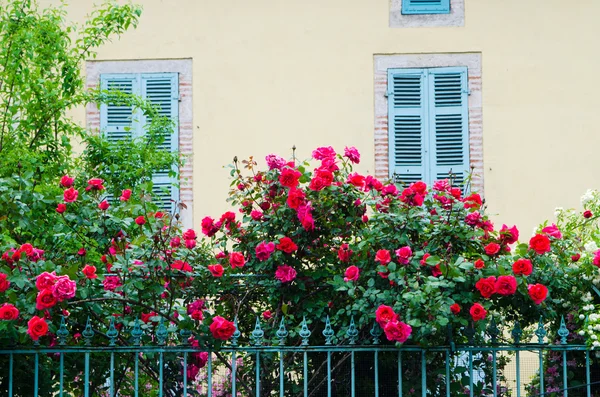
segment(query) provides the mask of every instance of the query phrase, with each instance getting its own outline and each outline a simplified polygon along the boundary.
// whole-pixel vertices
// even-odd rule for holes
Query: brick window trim
[[[482,82],[481,53],[448,53],[446,54],[417,54],[395,55],[374,55],[374,62],[375,127],[374,140],[375,176],[381,179],[389,180],[389,159],[388,104],[386,95],[388,84],[388,69],[398,68],[468,67],[468,81],[470,92],[468,103],[469,129],[469,153],[470,165],[473,170],[471,189],[483,195],[484,191],[483,146],[482,101]]]
[[[389,25],[392,28],[406,28],[429,27],[462,27],[465,23],[465,7],[464,0],[450,0],[450,14],[414,14],[406,15],[402,14],[402,0],[390,0]]]
[[[185,158],[185,163],[180,169],[180,199],[186,208],[181,208],[181,220],[184,228],[193,228],[193,171],[192,167],[193,143],[192,77],[192,59],[167,59],[163,60],[134,60],[86,61],[86,88],[93,89],[99,87],[101,75],[119,73],[179,73],[179,152]],[[97,104],[87,104],[86,109],[86,124],[88,131],[100,133],[100,112]]]

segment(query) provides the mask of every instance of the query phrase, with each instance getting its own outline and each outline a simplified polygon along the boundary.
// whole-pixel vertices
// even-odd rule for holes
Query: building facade
[[[271,152],[290,158],[294,144],[298,158],[307,158],[315,147],[329,144],[340,151],[346,146],[357,146],[363,157],[358,171],[407,182],[420,178],[430,182],[452,171],[460,179],[472,171],[471,189],[481,191],[498,223],[518,224],[525,239],[534,225],[552,216],[554,207],[575,207],[585,189],[598,187],[596,120],[600,99],[595,93],[600,56],[592,49],[600,32],[595,11],[600,12],[600,1],[584,0],[568,3],[557,0],[276,0],[139,0],[144,9],[139,26],[101,48],[97,58],[86,63],[87,86],[125,83],[134,91],[157,98],[179,126],[172,144],[188,157],[178,197],[189,207],[183,214],[186,225],[198,227],[203,215],[218,216],[227,209],[228,170],[224,168],[236,156],[241,159],[252,156],[260,161]],[[75,110],[73,116],[96,132],[118,127],[119,109],[88,108]],[[92,1],[72,1],[68,8],[70,20],[81,21],[92,9]]]

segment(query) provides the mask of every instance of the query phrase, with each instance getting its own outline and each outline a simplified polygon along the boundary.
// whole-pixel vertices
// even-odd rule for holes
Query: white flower
[[[590,201],[594,199],[594,191],[590,189],[588,189],[581,198],[581,204],[584,205]]]
[[[586,333],[582,330],[583,331],[579,331],[578,333],[580,336],[584,336],[585,334]]]
[[[579,317],[580,320],[584,320],[585,318],[586,317],[582,314],[580,314]]]
[[[586,251],[592,253],[598,250],[598,247],[594,241],[592,241],[585,244],[584,247]]]
[[[556,207],[554,213],[555,217],[557,217],[565,210],[561,207]]]

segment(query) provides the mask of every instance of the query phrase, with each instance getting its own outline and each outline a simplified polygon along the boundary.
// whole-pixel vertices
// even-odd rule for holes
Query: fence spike
[[[522,330],[518,321],[516,321],[513,329],[511,332],[511,334],[513,338],[515,344],[519,344],[520,343],[520,339],[522,335]]]
[[[303,317],[303,320],[301,324],[301,329],[299,333],[302,339],[302,341],[301,345],[304,346],[308,346],[309,344],[309,338],[311,334],[311,332],[308,328],[305,317]]]
[[[262,345],[262,339],[264,335],[264,332],[261,327],[260,321],[258,315],[256,318],[256,323],[255,328],[252,332],[252,339],[255,346],[259,346]]]
[[[491,321],[488,328],[488,333],[490,336],[492,340],[492,344],[497,344],[500,331],[497,325],[494,317],[492,317]]]
[[[560,327],[558,331],[558,334],[561,338],[561,344],[566,344],[567,342],[567,338],[569,334],[569,332],[567,328],[565,323],[564,316],[561,316],[561,320]]]
[[[131,336],[133,344],[137,346],[141,345],[141,339],[143,335],[143,331],[140,326],[139,318],[135,318],[134,326],[131,332]]]
[[[106,335],[109,339],[109,346],[115,346],[116,344],[116,340],[119,334],[119,333],[115,326],[114,321],[114,317],[111,317],[109,327],[107,332]]]
[[[92,326],[90,323],[90,318],[88,317],[86,322],[85,324],[85,328],[81,334],[86,345],[88,346],[92,344],[92,339],[94,336],[94,329],[93,331]]]
[[[328,315],[326,318],[325,327],[322,333],[325,338],[325,345],[331,345],[332,343],[332,339],[334,335],[334,332],[331,326],[330,319]]]
[[[373,344],[376,345],[380,343],[380,335],[381,337],[383,331],[377,322],[376,321],[373,325],[372,330],[371,328],[370,333],[373,338]]]
[[[164,324],[164,318],[162,317],[161,316],[159,324],[155,331],[156,337],[159,345],[165,345],[168,335],[168,331],[165,325]]]
[[[181,329],[179,333],[180,337],[181,344],[183,345],[187,345],[189,344],[189,340],[192,335],[192,333],[190,330],[186,329]]]
[[[231,340],[231,345],[233,346],[237,346],[238,344],[238,340],[241,335],[241,333],[239,330],[238,326],[238,322],[237,315],[234,319],[235,332],[233,334]]]
[[[544,342],[544,338],[547,334],[547,331],[544,329],[543,318],[541,315],[539,321],[537,330],[535,332],[538,338],[538,342],[539,344],[543,344]]]
[[[279,343],[280,347],[285,345],[285,340],[287,337],[289,333],[286,328],[285,323],[285,318],[283,315],[282,317],[279,328],[276,333],[277,338],[279,339]]]
[[[474,334],[475,336],[474,322],[471,322],[470,325],[465,328],[464,333],[467,338],[469,345],[474,345]]]
[[[61,319],[60,326],[56,333],[58,340],[59,345],[64,345],[66,344],[66,340],[69,334],[69,332],[67,328],[66,327],[65,321],[65,317],[61,315]]]
[[[357,339],[358,335],[358,330],[356,329],[354,317],[353,315],[351,318],[350,324],[346,332],[346,335],[349,340],[349,344],[352,345],[356,344]]]

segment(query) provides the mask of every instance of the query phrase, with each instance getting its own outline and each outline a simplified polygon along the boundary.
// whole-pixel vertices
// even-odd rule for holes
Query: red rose
[[[193,249],[196,245],[197,244],[196,240],[192,239],[188,240],[185,240],[185,247],[188,249]]]
[[[263,241],[256,246],[255,250],[256,258],[260,261],[264,261],[270,258],[271,254],[275,251],[275,246],[273,242],[271,242],[267,243]]]
[[[314,220],[312,213],[312,208],[309,203],[307,204],[303,204],[298,207],[297,212],[297,216],[303,227],[307,231],[313,231],[315,227]]]
[[[394,320],[389,322],[385,325],[384,330],[385,334],[388,340],[403,343],[409,338],[412,332],[412,328],[407,324],[400,321]]]
[[[283,283],[287,283],[293,281],[296,277],[297,276],[297,272],[290,266],[286,265],[282,265],[277,267],[277,269],[275,273],[275,278],[281,282]]]
[[[480,208],[482,204],[482,200],[479,194],[475,193],[474,193],[469,196],[464,198],[463,203],[464,201],[464,208],[470,209],[471,208],[476,208],[476,209]],[[458,188],[459,192],[459,194],[457,198],[454,193],[455,192],[451,192],[453,196],[454,196],[458,199],[460,196],[460,191]]]
[[[60,214],[61,214],[65,212],[67,207],[66,208],[66,204],[62,203],[60,203],[57,205],[56,212]]]
[[[515,293],[517,289],[517,282],[514,276],[508,275],[503,276],[499,276],[495,284],[496,293],[503,295],[511,295]]]
[[[33,316],[28,322],[28,328],[27,332],[34,341],[37,341],[41,337],[47,334],[48,330],[48,325],[44,319],[37,316]]]
[[[75,202],[77,199],[78,195],[78,191],[76,190],[72,187],[70,187],[64,191],[63,197],[65,202]]]
[[[36,310],[43,310],[54,307],[58,302],[51,289],[46,289],[39,292],[36,298]]]
[[[69,188],[72,187],[74,182],[74,178],[69,177],[68,175],[64,175],[61,179],[60,181],[60,185],[65,188]]]
[[[379,262],[380,264],[385,266],[386,265],[391,262],[391,255],[389,250],[381,249],[379,250],[378,250],[375,256],[375,261]]]
[[[421,181],[417,181],[417,182],[411,184],[410,187],[413,191],[423,196],[425,196],[427,193],[427,186],[425,182]]]
[[[298,246],[294,243],[292,239],[288,237],[284,237],[279,240],[279,244],[275,247],[279,250],[285,252],[285,253],[290,254],[297,250]]]
[[[37,276],[36,281],[36,288],[40,291],[47,289],[51,289],[56,282],[57,281],[57,277],[55,273],[55,272],[50,273],[46,272],[44,272]]]
[[[360,163],[360,154],[357,149],[353,146],[348,147],[347,145],[344,149],[344,157],[348,157],[348,158],[352,163],[356,164]]]
[[[86,264],[82,270],[83,275],[84,274],[86,278],[90,279],[94,279],[97,278],[96,270],[97,270],[95,266],[87,265]]]
[[[538,305],[542,303],[547,297],[548,291],[547,287],[541,284],[534,284],[532,285],[528,285],[528,292],[530,297],[536,305]]]
[[[555,224],[552,224],[552,225],[544,227],[541,231],[543,233],[547,234],[547,235],[552,237],[558,239],[562,238],[562,234],[558,228]]]
[[[132,192],[130,189],[124,189],[123,191],[122,189],[122,194],[120,198],[118,199],[121,201],[127,201],[130,199]]]
[[[293,188],[289,190],[288,195],[286,202],[290,208],[294,209],[298,209],[305,201],[305,194],[302,190]]]
[[[470,313],[474,321],[477,321],[485,319],[487,312],[482,305],[478,303],[474,303],[470,309]]]
[[[287,167],[282,170],[279,178],[279,182],[284,186],[290,188],[295,188],[299,183],[299,179],[302,175],[302,173],[292,168]]]
[[[181,239],[178,237],[174,237],[170,240],[170,244],[171,248],[177,248],[181,246]]]
[[[517,241],[519,237],[519,233],[518,229],[514,226],[510,228],[503,224],[500,233],[502,241],[503,241],[508,244],[512,244],[516,242]]]
[[[151,322],[151,318],[157,316],[157,313],[155,312],[151,312],[149,313],[141,313],[141,318],[142,322],[147,323]]]
[[[1,307],[0,308],[0,320],[10,321],[11,320],[15,320],[17,319],[19,315],[19,311],[14,305],[7,303],[6,303]]]
[[[216,265],[208,265],[208,269],[214,277],[222,277],[224,273],[224,269],[222,265],[218,264],[214,264]]]
[[[485,267],[485,263],[481,258],[474,262],[474,267],[477,269],[483,269]]]
[[[338,251],[338,257],[340,261],[345,263],[349,261],[353,251],[350,249],[348,244],[344,243],[340,247]]]
[[[347,183],[348,183],[356,187],[361,188],[365,185],[365,177],[355,172],[348,175],[348,178]]]
[[[103,185],[104,181],[101,179],[97,178],[93,178],[89,180],[88,181],[88,185],[85,190],[87,191],[94,190],[101,191],[99,190],[104,190],[104,186]]]
[[[456,303],[455,303],[450,306],[450,308],[451,312],[455,315],[459,314],[461,310],[461,307]]]
[[[118,276],[106,276],[103,282],[103,286],[106,291],[113,291],[118,287],[122,285],[122,284]]]
[[[145,220],[144,216],[139,216],[135,219],[135,223],[140,226],[144,225],[146,222],[146,218]]]
[[[110,206],[110,204],[105,200],[104,200],[98,204],[98,208],[103,211],[107,210]]]
[[[537,234],[531,238],[529,244],[529,248],[533,250],[538,254],[541,255],[545,253],[550,252],[551,248],[550,247],[550,242],[549,238],[545,235],[541,234]]]
[[[515,275],[520,275],[529,276],[532,272],[532,264],[530,260],[522,258],[521,258],[516,261],[513,264],[512,268]]]
[[[358,280],[360,271],[358,267],[356,266],[350,266],[346,269],[345,274],[344,281],[346,282],[350,281],[354,281]]]
[[[380,305],[375,313],[376,321],[380,326],[383,329],[388,322],[396,320],[397,316],[392,307],[384,305]]]
[[[479,291],[484,298],[490,298],[496,291],[495,287],[496,279],[494,276],[490,276],[492,277],[484,278],[478,280],[475,286]]]
[[[580,261],[579,260],[581,257],[582,256],[578,253],[573,255],[572,254],[571,259],[574,262]]]
[[[267,310],[262,313],[262,316],[264,320],[268,320],[272,318],[272,314],[270,310]]]
[[[171,269],[178,270],[185,272],[192,272],[193,270],[189,263],[185,262],[181,260],[176,260],[170,265]]]
[[[9,288],[11,283],[7,279],[7,274],[1,273],[0,274],[0,292],[4,292]]]
[[[193,229],[189,229],[185,231],[182,236],[184,239],[185,240],[195,239],[198,237]]]
[[[245,258],[244,258],[243,254],[236,252],[232,252],[229,256],[229,262],[232,268],[240,267],[240,268],[244,266],[245,262]]]
[[[583,213],[584,218],[588,219],[592,217],[593,215],[593,213],[591,211],[587,210]]]
[[[492,256],[498,253],[500,249],[500,245],[496,243],[489,243],[484,249],[487,255]]]
[[[210,326],[210,330],[214,338],[222,340],[227,340],[233,335],[236,330],[234,323],[227,320],[220,316],[215,316],[211,325]]]

